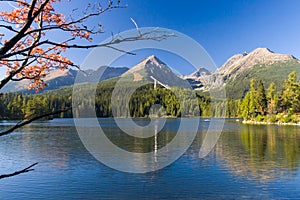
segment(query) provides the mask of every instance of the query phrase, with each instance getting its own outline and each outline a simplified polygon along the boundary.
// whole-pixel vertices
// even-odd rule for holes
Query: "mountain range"
[[[225,86],[228,98],[241,98],[249,88],[249,82],[251,78],[262,79],[266,88],[273,81],[279,89],[282,87],[284,78],[285,80],[290,72],[295,71],[300,75],[300,61],[291,55],[275,53],[266,48],[258,48],[250,52],[246,52],[234,55],[230,58],[213,73],[204,68],[200,68],[192,74],[184,76],[180,76],[173,72],[167,65],[154,55],[148,57],[136,65],[130,68],[126,68],[100,67],[96,70],[89,70],[84,73],[80,79],[81,83],[90,81],[97,82],[102,73],[100,81],[116,77],[120,77],[131,82],[142,81],[149,81],[153,82],[153,77],[157,82],[165,87],[188,87],[197,90],[207,90],[221,86]],[[51,90],[74,84],[75,78],[78,74],[77,70],[68,69],[64,71],[56,70],[51,71],[46,80],[47,85],[46,90]],[[3,92],[10,92],[24,90],[27,82],[12,82],[7,86]]]
[[[120,67],[116,68],[112,67],[106,67],[102,66],[95,70],[90,69],[82,72],[84,73],[78,73],[78,70],[71,69],[61,70],[54,70],[50,71],[45,80],[47,87],[40,91],[41,92],[45,91],[58,89],[62,87],[73,85],[77,76],[77,83],[88,82],[96,82],[101,81],[112,78],[118,77],[130,69],[126,67]],[[0,91],[4,93],[9,92],[15,92],[19,91],[27,93],[35,93],[35,90],[26,90],[30,80],[23,80],[18,82],[10,82]]]

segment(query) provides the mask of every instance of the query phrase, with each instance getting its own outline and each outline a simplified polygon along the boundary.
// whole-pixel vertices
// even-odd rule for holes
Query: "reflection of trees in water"
[[[228,168],[236,174],[250,179],[252,178],[257,179],[263,182],[267,182],[273,179],[283,177],[287,178],[293,175],[292,171],[296,171],[300,163],[299,145],[300,143],[300,134],[297,134],[297,127],[261,126],[245,125],[240,127],[242,128],[240,132],[224,132],[221,139],[217,145],[216,150],[217,157],[225,161],[226,168]]]

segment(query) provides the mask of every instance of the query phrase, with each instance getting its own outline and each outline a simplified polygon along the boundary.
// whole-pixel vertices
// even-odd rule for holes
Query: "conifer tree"
[[[262,80],[259,80],[258,83],[256,96],[256,100],[257,102],[258,108],[260,115],[264,116],[266,114],[267,108],[267,100],[265,92],[265,90]]]
[[[242,117],[246,120],[250,119],[250,92],[248,92],[244,98],[241,104],[240,109],[240,113]]]
[[[277,113],[278,95],[277,97],[276,87],[274,82],[272,82],[269,86],[267,90],[267,94],[268,108],[268,114],[273,115]]]
[[[281,100],[281,105],[283,108],[283,110],[293,113],[295,112],[299,112],[300,110],[300,86],[298,81],[297,83],[297,75],[295,71],[294,71],[289,74],[288,78],[284,83]]]
[[[257,97],[256,86],[255,87],[256,83],[256,82],[254,78],[250,80],[250,84],[249,99],[249,113],[252,118],[255,118],[257,114],[257,102],[256,95]]]

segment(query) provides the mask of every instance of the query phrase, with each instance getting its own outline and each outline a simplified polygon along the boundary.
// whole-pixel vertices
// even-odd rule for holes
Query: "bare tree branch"
[[[30,117],[19,122],[17,124],[10,128],[2,132],[0,132],[0,136],[8,135],[9,134],[15,131],[15,130],[24,126],[31,123],[32,122],[40,119],[54,115],[59,114],[63,112],[66,112],[72,109],[71,107],[69,108],[67,108],[59,110],[52,112],[37,116],[31,117]]]
[[[17,33],[19,32],[11,27],[13,26],[5,25],[0,24],[0,28],[4,28],[13,32]]]
[[[107,47],[111,48],[112,45],[120,44],[120,43],[137,41],[142,40],[148,40],[161,41],[169,37],[173,37],[176,35],[172,33],[162,32],[157,29],[154,29],[143,33],[141,33],[135,36],[123,38],[118,38],[118,35],[112,37],[114,38],[108,42],[99,44],[87,45],[81,45],[73,44],[69,45],[65,43],[67,42],[60,43],[48,40],[45,40],[38,43],[22,50],[10,53],[8,53],[4,55],[0,55],[0,59],[12,57],[12,56],[21,54],[33,48],[44,45],[48,44],[49,45],[53,45],[56,47],[61,47],[71,49],[90,49],[100,47]],[[75,40],[75,38],[69,38],[71,39],[67,40],[69,42],[73,40]],[[115,47],[113,47],[116,49],[114,50],[121,50]]]
[[[1,1],[4,2],[9,2],[20,3],[22,5],[28,6],[29,8],[30,4],[29,4],[24,1],[25,2],[18,0],[0,0],[1,3]]]
[[[118,5],[114,6],[112,6],[110,5],[104,9],[100,9],[99,11],[87,14],[85,16],[75,20],[73,20],[67,23],[63,23],[59,25],[49,25],[39,28],[41,29],[36,29],[26,32],[26,35],[32,34],[32,33],[40,31],[43,31],[56,29],[60,29],[64,31],[75,31],[75,29],[70,28],[70,26],[76,24],[81,23],[92,17],[98,16],[111,10],[119,8],[126,8]],[[81,30],[96,34],[101,32],[98,32],[100,31],[94,32],[83,26],[83,28],[76,29],[76,31]]]
[[[26,168],[19,171],[13,172],[15,173],[7,174],[0,175],[0,179],[6,178],[14,176],[25,173],[35,170],[31,168],[38,164],[39,163],[35,163]]]
[[[142,33],[135,36],[123,38],[118,38],[117,36],[110,41],[105,43],[100,44],[88,45],[79,45],[75,44],[69,45],[61,43],[58,43],[48,40],[43,41],[36,45],[38,45],[39,46],[45,44],[55,45],[55,46],[59,47],[77,49],[88,49],[100,47],[106,47],[111,48],[111,45],[114,45],[126,42],[130,42],[142,40],[153,40],[160,41],[165,39],[169,37],[175,36],[175,35],[171,33],[167,33],[158,35],[154,35],[154,33],[158,33],[157,29],[153,29],[153,30]],[[114,47],[115,50],[121,50],[115,47]]]

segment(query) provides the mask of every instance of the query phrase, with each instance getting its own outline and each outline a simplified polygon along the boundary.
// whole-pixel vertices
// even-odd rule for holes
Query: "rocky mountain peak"
[[[205,68],[202,67],[200,68],[189,76],[195,77],[199,77],[205,75],[209,75],[212,73]]]
[[[227,75],[233,76],[238,73],[250,67],[252,67],[256,65],[271,65],[277,62],[285,62],[296,59],[293,56],[285,54],[278,54],[271,51],[270,49],[266,48],[258,48],[249,53],[237,54],[228,59],[225,64],[224,64],[219,68],[217,69],[216,73],[223,76],[229,76]]]
[[[144,60],[151,60],[149,61],[153,60],[151,61],[155,60],[159,60],[158,59],[155,55],[151,55],[149,56]]]
[[[166,66],[167,65],[160,60],[154,55],[151,55],[149,56],[136,65],[134,66],[126,73],[123,75],[127,75],[127,74],[136,72],[147,68],[152,67],[150,68],[157,67],[162,68],[162,66]]]
[[[127,72],[122,75],[122,77],[138,82],[139,81],[148,81],[153,82],[153,78],[154,78],[162,83],[162,84],[170,86],[177,86],[188,87],[188,83],[184,80],[179,77],[163,62],[155,56],[151,55],[136,65],[131,68]]]
[[[263,48],[262,47],[254,49],[251,53],[264,55],[267,54],[274,53],[274,52],[267,48]]]
[[[184,76],[181,77],[184,79],[198,79],[204,76],[211,75],[211,72],[205,68],[204,67],[200,67],[200,68],[196,70],[196,71],[191,74]]]
[[[165,65],[165,63],[164,63],[160,60],[154,55],[151,55],[149,56],[141,62],[144,66],[145,65],[149,64],[158,66],[163,65]]]

